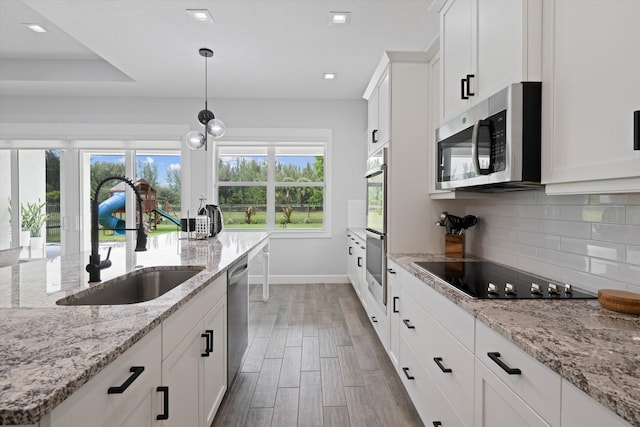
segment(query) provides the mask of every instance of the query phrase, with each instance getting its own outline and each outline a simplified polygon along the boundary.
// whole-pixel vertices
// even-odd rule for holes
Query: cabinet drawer
[[[388,319],[385,313],[378,303],[374,299],[368,289],[363,290],[365,294],[366,306],[367,315],[377,334],[384,348],[388,351],[389,345],[389,324]]]
[[[401,277],[402,289],[408,293],[415,301],[421,305],[423,309],[444,326],[447,331],[457,339],[472,353],[474,349],[474,317],[410,273],[404,269],[400,271]]]
[[[475,425],[481,427],[549,427],[550,424],[546,422],[519,396],[512,390],[481,362],[476,358],[475,363],[475,401],[474,405],[475,417]],[[582,424],[574,424],[575,427],[582,426]]]
[[[473,387],[474,357],[465,347],[452,336],[432,317],[405,293],[401,293],[400,315],[402,320],[400,325],[401,336],[410,346],[422,365],[467,425],[473,425]]]
[[[451,426],[466,426],[446,399],[435,385],[432,379],[419,362],[419,358],[414,352],[410,345],[401,337],[400,342],[400,365],[399,374],[425,426],[439,425],[436,422],[440,422],[442,427]]]
[[[479,321],[476,327],[476,357],[493,373],[551,425],[560,425],[560,419],[561,380],[560,376],[533,358],[483,323]],[[508,368],[521,370],[519,374],[515,372],[511,374],[507,373]],[[494,360],[488,355],[492,353]],[[502,363],[506,366],[502,367],[498,364]]]
[[[181,341],[186,337],[188,332],[199,322],[200,322],[205,314],[205,305],[204,298],[194,297],[184,305],[162,322],[162,359],[165,360]]]
[[[138,394],[140,387],[147,387],[149,378],[158,372],[161,362],[161,328],[155,328],[137,343],[126,351],[51,412],[51,427],[81,425],[101,425],[108,419],[127,406],[131,396]],[[107,390],[111,387],[121,386],[134,375],[131,371],[131,367],[144,367],[144,369],[122,393],[108,394]]]

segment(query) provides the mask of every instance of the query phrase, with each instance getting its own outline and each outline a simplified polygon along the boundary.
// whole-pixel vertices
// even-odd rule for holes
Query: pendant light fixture
[[[220,120],[215,118],[214,113],[208,109],[208,77],[207,66],[208,58],[213,57],[213,51],[207,48],[199,48],[199,54],[205,58],[205,108],[198,113],[198,120],[205,128],[204,133],[199,131],[191,131],[186,136],[186,144],[189,148],[194,150],[207,149],[207,145],[208,139],[207,134],[216,139],[221,138],[226,131],[224,123]]]

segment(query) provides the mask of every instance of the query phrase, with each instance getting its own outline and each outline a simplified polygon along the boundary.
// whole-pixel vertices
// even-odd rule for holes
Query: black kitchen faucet
[[[137,241],[135,251],[146,251],[146,247],[147,237],[144,231],[142,204],[142,199],[133,182],[127,178],[122,176],[110,176],[100,181],[96,188],[91,204],[91,253],[89,263],[86,267],[86,271],[89,272],[89,282],[101,282],[100,271],[111,266],[111,262],[109,259],[111,248],[109,248],[106,259],[101,262],[99,251],[99,226],[98,222],[99,216],[99,212],[98,195],[102,185],[111,180],[118,180],[123,182],[131,187],[135,193],[138,205],[139,217],[138,229],[124,229],[127,230],[137,230]]]

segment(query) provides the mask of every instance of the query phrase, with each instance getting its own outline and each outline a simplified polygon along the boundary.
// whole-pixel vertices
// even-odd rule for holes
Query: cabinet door
[[[562,413],[561,426],[565,427],[578,426],[589,426],[587,425],[614,427],[630,427],[631,425],[611,411],[567,381],[562,379]]]
[[[201,358],[202,362],[202,367],[201,378],[202,382],[203,416],[203,426],[211,426],[215,415],[225,393],[227,380],[226,376],[227,372],[226,366],[226,331],[227,305],[226,298],[222,298],[209,312],[204,319],[205,334],[210,335],[212,339],[210,351],[208,351],[209,355]]]
[[[357,292],[361,299],[364,292],[368,292],[367,288],[366,275],[366,259],[365,261],[366,253],[365,244],[360,241],[356,240],[355,245],[356,245],[355,252],[355,278],[357,285],[356,285],[359,291]]]
[[[547,184],[638,177],[640,169],[640,151],[633,150],[633,110],[640,110],[640,87],[637,83],[640,66],[640,55],[636,54],[640,37],[638,18],[640,14],[640,2],[633,0],[611,2],[599,1],[564,0],[545,3],[544,30],[544,46],[545,56],[543,100],[543,182]],[[618,191],[614,182],[601,187],[586,185],[580,192]],[[552,187],[547,187],[548,192],[556,192]]]
[[[400,324],[401,320],[400,305],[400,285],[397,276],[399,269],[396,265],[389,262],[389,267],[387,271],[387,281],[389,292],[388,304],[390,305],[389,310],[389,352],[390,358],[396,369],[398,369],[400,345]]]
[[[475,70],[475,95],[474,99],[481,100],[497,92],[510,84],[522,81],[539,81],[541,77],[541,11],[542,1],[529,2],[525,0],[478,0],[476,13],[477,27],[476,40],[477,51],[473,57],[476,61]]]
[[[205,347],[204,340],[201,336],[202,321],[189,332],[187,336],[163,362],[162,367],[162,384],[168,388],[169,397],[168,408],[164,407],[164,411],[169,413],[169,418],[163,421],[163,426],[174,426],[178,427],[185,426],[201,426],[200,419],[199,403],[200,357]]]
[[[367,146],[367,150],[369,156],[382,144],[379,141],[378,135],[379,131],[378,126],[378,93],[377,89],[372,92],[370,97],[368,101],[368,125]]]
[[[134,427],[153,427],[160,426],[161,422],[157,420],[157,416],[162,410],[161,405],[158,405],[159,399],[157,388],[161,383],[161,368],[158,366],[149,376],[142,387],[127,398],[127,403],[103,426]]]
[[[476,358],[475,363],[475,377],[474,426],[499,427],[519,427],[550,426],[508,387]]]
[[[388,71],[381,80],[378,87],[378,130],[377,137],[378,141],[377,148],[385,144],[390,140],[390,123],[391,100],[389,73]]]
[[[470,101],[461,98],[461,80],[466,78],[471,72],[472,38],[472,3],[476,0],[451,0],[443,9],[440,17],[441,41],[441,64],[442,104],[440,109],[441,121],[445,121],[467,109]]]

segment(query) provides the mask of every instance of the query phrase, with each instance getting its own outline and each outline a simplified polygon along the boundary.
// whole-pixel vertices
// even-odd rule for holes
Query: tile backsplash
[[[477,226],[467,231],[466,252],[472,254],[595,292],[602,288],[614,288],[640,293],[640,194],[555,196],[547,195],[542,191],[522,191],[497,194],[487,199],[475,199],[467,202],[466,214],[475,214],[479,220]]]

